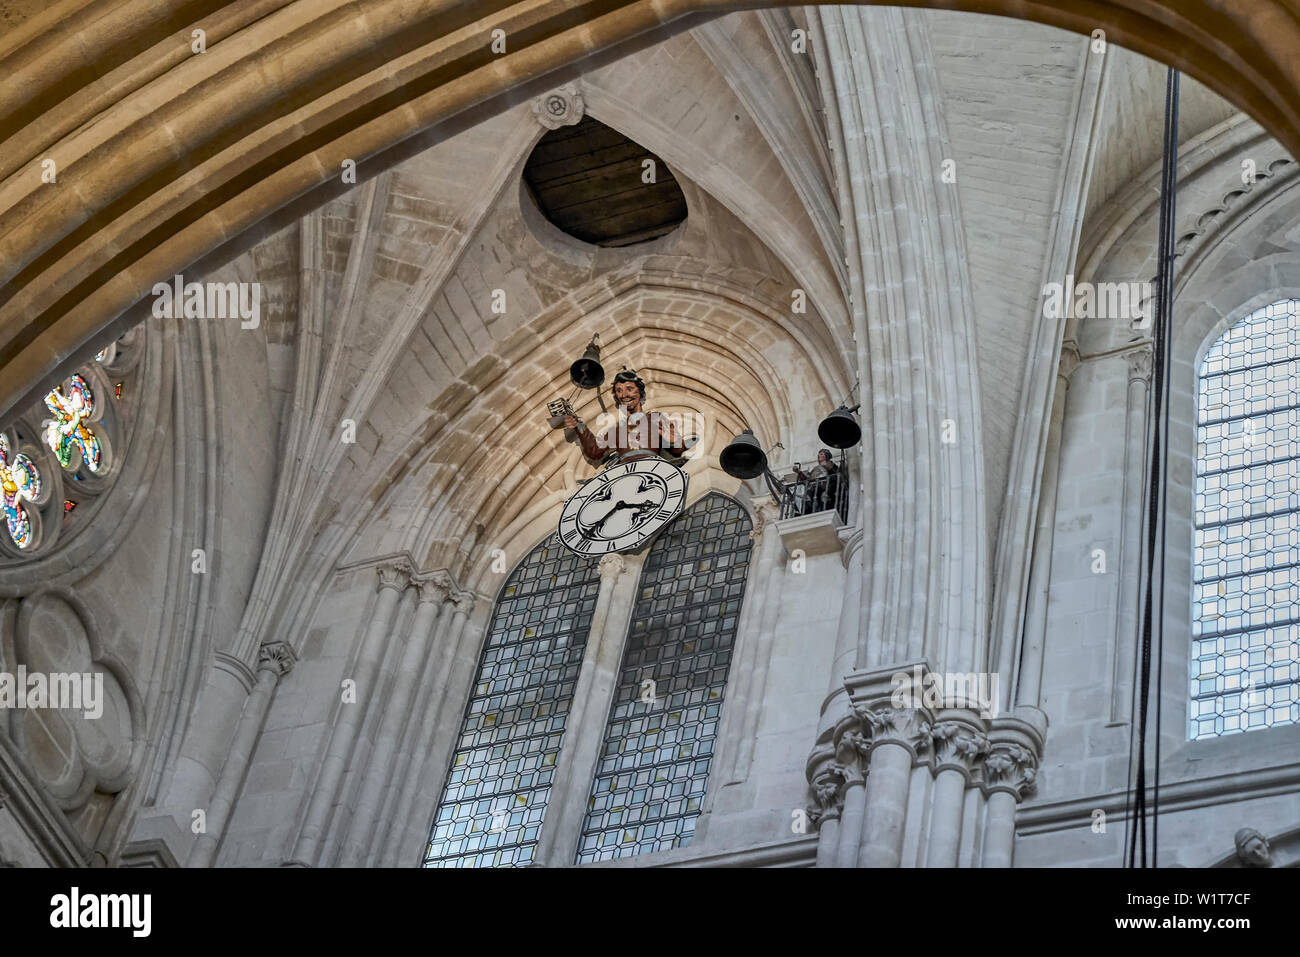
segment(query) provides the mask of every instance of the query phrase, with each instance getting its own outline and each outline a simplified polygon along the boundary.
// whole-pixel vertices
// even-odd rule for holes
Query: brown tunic
[[[680,456],[686,454],[683,440],[677,435],[668,418],[657,413],[643,411],[626,416],[620,414],[616,421],[600,432],[581,425],[575,432],[585,457],[592,465],[600,465],[609,454],[645,449],[656,451],[667,456]]]

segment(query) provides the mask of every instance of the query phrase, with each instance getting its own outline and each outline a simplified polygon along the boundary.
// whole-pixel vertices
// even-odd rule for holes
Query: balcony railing
[[[782,496],[780,515],[781,519],[803,516],[833,509],[837,512],[842,523],[847,524],[848,504],[848,489],[847,470],[842,469],[829,475],[786,484]]]

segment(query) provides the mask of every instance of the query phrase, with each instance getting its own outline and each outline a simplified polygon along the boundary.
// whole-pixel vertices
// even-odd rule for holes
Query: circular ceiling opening
[[[621,134],[587,115],[579,123],[548,132],[537,144],[524,166],[523,179],[529,194],[546,219],[568,235],[588,243],[605,247],[620,247],[649,241],[673,231],[688,215],[685,197],[669,169],[658,157]]]

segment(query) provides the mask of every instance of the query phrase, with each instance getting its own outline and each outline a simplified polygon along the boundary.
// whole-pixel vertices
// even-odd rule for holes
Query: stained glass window
[[[41,495],[41,477],[38,469],[27,455],[13,452],[7,437],[0,432],[0,498],[10,538],[18,548],[26,548],[32,543],[32,532],[31,519],[25,504],[34,502]]]
[[[621,668],[577,854],[578,863],[625,857],[688,845],[705,795],[751,550],[750,521],[741,506],[720,494],[709,494],[662,531],[646,558]]]
[[[598,564],[566,550],[554,535],[531,552],[508,577],[494,611],[425,856],[425,867],[524,866],[532,861],[599,591]]]
[[[1228,330],[1205,355],[1199,374],[1196,472],[1190,737],[1200,739],[1300,721],[1300,301],[1292,298],[1259,309]]]
[[[79,451],[84,465],[92,472],[99,472],[101,460],[101,443],[89,424],[96,411],[94,394],[85,378],[78,373],[70,377],[68,392],[65,396],[61,387],[57,387],[45,396],[45,403],[53,418],[46,423],[46,441],[64,467],[70,467],[74,452]]]

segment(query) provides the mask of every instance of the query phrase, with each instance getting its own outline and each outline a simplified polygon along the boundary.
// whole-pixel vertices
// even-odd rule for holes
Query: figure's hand
[[[578,421],[574,415],[566,415],[564,418],[564,424],[566,428],[574,429],[578,426]]]

